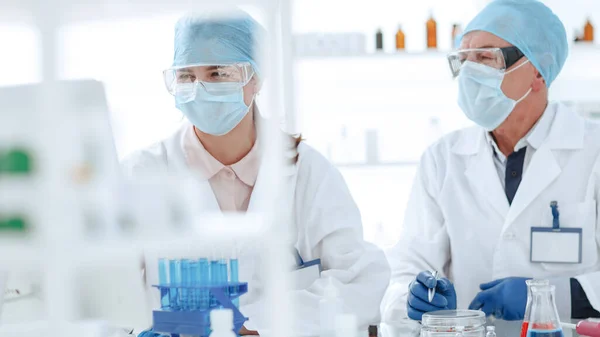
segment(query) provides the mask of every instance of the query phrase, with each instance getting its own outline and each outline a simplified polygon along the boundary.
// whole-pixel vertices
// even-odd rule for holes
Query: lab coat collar
[[[186,123],[182,135],[181,143],[186,162],[188,167],[196,171],[203,180],[209,180],[222,170],[225,166],[212,156],[205,148],[200,140],[199,140],[191,123]]]
[[[459,155],[474,155],[480,152],[482,145],[487,144],[485,136],[485,130],[477,126],[472,127],[462,131],[457,141],[452,148],[452,152]]]
[[[536,150],[538,150],[548,135],[556,113],[555,109],[547,108],[539,119],[523,138],[518,141],[513,150],[513,152],[517,152],[526,147],[529,146]],[[507,158],[500,150],[493,136],[492,132],[485,132],[485,137],[488,144],[492,147],[494,154],[502,163],[506,162]]]
[[[538,150],[543,145],[547,146],[551,149],[582,149],[584,141],[584,122],[582,118],[576,115],[572,108],[559,103],[549,103],[543,115],[533,131],[527,137],[528,143]],[[453,153],[461,155],[474,155],[480,152],[483,144],[487,144],[486,131],[480,127],[477,126],[464,130],[459,138],[452,148]]]
[[[584,121],[569,108],[558,104],[549,104],[548,108],[555,112],[554,119],[550,118],[551,122],[547,136],[543,137],[544,132],[534,132],[531,136],[533,142],[539,143],[538,149],[532,158],[531,162],[526,171],[511,208],[508,203],[493,161],[492,147],[488,145],[485,135],[486,131],[478,127],[467,129],[466,128],[451,150],[456,154],[471,156],[468,160],[465,175],[473,187],[483,198],[487,199],[492,206],[505,220],[506,227],[513,222],[522,212],[560,173],[561,169],[552,150],[569,149],[578,149],[583,147],[584,133]],[[552,117],[551,113],[545,117]]]
[[[550,103],[548,109],[553,109],[556,113],[548,136],[543,143],[547,145],[550,149],[557,150],[571,150],[582,149],[584,145],[585,122],[583,118],[578,115],[574,109],[563,104],[557,103]]]
[[[179,143],[182,150],[185,161],[185,166],[190,167],[194,167],[200,170],[198,177],[203,180],[208,180],[222,170],[225,166],[208,153],[196,136],[192,124],[186,121],[180,130],[180,138]],[[249,186],[255,186],[265,161],[262,148],[266,144],[257,139],[254,146],[249,153],[237,163],[230,166],[243,183]],[[287,177],[294,176],[297,172],[297,165],[288,165],[288,162],[297,156],[297,150],[291,136],[282,132],[283,150],[283,159],[285,164],[282,169],[282,176]],[[257,117],[256,123],[259,128],[264,122],[263,117]]]

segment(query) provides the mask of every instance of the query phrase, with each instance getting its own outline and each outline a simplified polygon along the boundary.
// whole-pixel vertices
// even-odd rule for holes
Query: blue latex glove
[[[527,301],[527,286],[525,282],[529,278],[512,277],[501,279],[480,285],[481,292],[477,295],[468,308],[472,310],[477,310],[481,309],[488,316],[492,315],[499,319],[510,321],[523,319],[525,313]]]
[[[154,332],[151,330],[146,330],[137,335],[139,336],[137,337],[168,337],[167,335],[161,334]]]
[[[420,273],[410,285],[407,306],[408,318],[421,321],[423,313],[442,310],[453,310],[457,308],[456,293],[453,285],[448,279],[444,278],[436,280],[428,270]],[[431,302],[428,301],[428,289],[435,289],[435,294]]]

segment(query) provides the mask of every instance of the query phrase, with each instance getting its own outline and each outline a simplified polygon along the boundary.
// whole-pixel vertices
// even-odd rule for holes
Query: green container
[[[27,231],[27,225],[25,220],[23,217],[15,216],[10,217],[4,217],[0,218],[0,232],[23,232]]]
[[[0,173],[13,174],[28,174],[32,172],[32,162],[31,157],[28,151],[24,149],[20,148],[14,148],[0,155]]]

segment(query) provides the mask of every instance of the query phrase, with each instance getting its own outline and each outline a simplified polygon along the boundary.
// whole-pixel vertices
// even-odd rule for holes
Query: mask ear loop
[[[505,71],[504,75],[507,75],[515,71],[520,68],[526,64],[530,62],[530,61],[528,58],[527,60],[516,67],[508,71]]]
[[[520,68],[526,64],[530,62],[530,61],[528,58],[527,60],[516,67],[507,72],[504,73],[505,76],[515,71]],[[518,100],[516,101],[515,105],[518,104],[528,97],[531,92],[532,92],[532,88],[530,87],[528,91],[526,92],[524,96],[523,96]]]

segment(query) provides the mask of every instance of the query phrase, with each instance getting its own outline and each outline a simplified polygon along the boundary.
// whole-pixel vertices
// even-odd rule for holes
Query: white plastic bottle
[[[357,337],[358,331],[357,323],[357,319],[355,315],[351,314],[341,314],[336,317],[335,322],[335,337]]]
[[[339,297],[339,291],[335,286],[331,277],[328,282],[328,283],[324,290],[324,296],[319,303],[320,317],[320,337],[334,337],[336,328],[335,323],[336,317],[342,314],[343,309],[343,305],[342,301]]]
[[[233,331],[234,327],[233,318],[233,311],[229,309],[222,309],[218,310],[212,310],[210,313],[211,331],[210,337],[236,337],[236,335]]]

